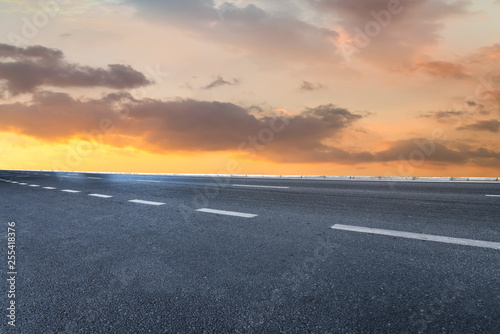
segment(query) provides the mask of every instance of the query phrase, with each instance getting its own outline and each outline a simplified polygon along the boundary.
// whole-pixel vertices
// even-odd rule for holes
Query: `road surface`
[[[4,286],[0,332],[27,333],[500,333],[500,182],[406,182],[261,179],[0,171],[0,220]],[[15,221],[15,298],[8,297],[10,286],[7,262],[9,224]],[[15,328],[8,323],[9,303],[15,301]]]

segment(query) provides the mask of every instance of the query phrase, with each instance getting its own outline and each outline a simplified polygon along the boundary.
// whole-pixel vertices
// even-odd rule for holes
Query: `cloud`
[[[161,20],[171,20],[179,23],[182,21],[188,20],[192,23],[197,21],[201,25],[205,25],[208,21],[212,21],[219,18],[216,11],[215,5],[213,0],[142,0],[133,1],[128,1],[138,8],[140,12],[139,14]]]
[[[423,138],[412,138],[414,139],[401,140],[392,144],[391,147],[383,151],[377,152],[375,155],[375,160],[384,162],[402,160],[410,160],[412,159],[420,161],[462,164],[466,163],[470,158],[471,152],[459,151],[454,150],[447,147],[444,144],[437,141],[433,141]]]
[[[495,44],[488,46],[479,48],[477,51],[468,58],[471,62],[484,63],[485,61],[487,62],[491,62],[496,64],[500,63],[500,43],[495,43]]]
[[[358,56],[365,61],[386,67],[398,67],[425,58],[431,48],[437,46],[443,38],[440,34],[453,19],[474,15],[469,7],[473,2],[468,0],[453,0],[449,1],[435,0],[404,1],[382,0],[300,0],[303,16],[297,13],[295,5],[285,2],[287,6],[280,5],[276,6],[262,1],[229,2],[206,0],[128,0],[137,10],[137,15],[149,20],[153,19],[203,40],[221,45],[236,51],[259,54],[268,57],[276,57],[283,60],[337,64],[343,63],[345,57]],[[454,68],[455,64],[437,61],[420,62],[420,67],[430,75],[461,77],[468,75],[460,67]],[[390,7],[391,2],[400,4]],[[357,50],[350,55],[348,50]]]
[[[240,84],[240,80],[236,79],[234,79],[231,81],[227,81],[223,78],[220,76],[213,81],[209,84],[202,88],[208,90],[208,89],[212,89],[217,87],[229,85],[230,86],[238,85]]]
[[[425,165],[449,165],[454,166],[467,164],[488,167],[500,167],[500,152],[498,152],[481,147],[475,148],[466,147],[456,148],[452,148],[439,141],[422,138],[410,138],[392,143],[389,148],[377,152],[357,151],[349,151],[336,147],[324,145],[321,146],[317,144],[311,148],[301,147],[296,147],[292,145],[282,146],[271,146],[265,153],[271,160],[279,162],[294,163],[334,163],[350,165],[364,163],[396,163],[399,165],[418,167]]]
[[[79,65],[67,62],[60,50],[52,49],[41,46],[34,46],[23,48],[5,44],[0,44],[0,88],[0,94],[8,92],[13,95],[33,92],[38,88],[43,86],[66,87],[105,87],[119,89],[134,88],[151,84],[145,75],[128,66],[119,64],[110,64],[107,69]]]
[[[500,89],[496,89],[492,86],[491,82],[482,81],[481,84],[476,91],[476,96],[481,102],[484,107],[484,112],[481,114],[485,115],[493,113],[496,113],[500,115]]]
[[[0,58],[23,59],[40,59],[47,63],[51,63],[59,61],[63,59],[63,54],[60,50],[47,48],[42,46],[33,46],[25,48],[21,48],[16,46],[5,44],[0,44]]]
[[[464,116],[467,114],[465,112],[461,111],[438,111],[436,112],[432,112],[421,116],[419,117],[427,118],[431,118],[442,119],[440,118],[459,117]],[[472,105],[475,105],[475,102],[472,102]]]
[[[463,111],[435,111],[437,112],[432,112],[418,116],[418,117],[423,118],[428,118],[436,120],[440,122],[454,121],[462,119],[466,117],[470,117],[468,113]],[[475,102],[471,102],[475,105],[471,105],[468,101],[467,103],[471,106],[476,106]]]
[[[355,46],[358,51],[354,55],[374,64],[393,67],[412,62],[416,57],[425,55],[430,47],[436,46],[441,38],[440,33],[451,19],[466,16],[472,13],[467,9],[471,2],[462,0],[452,1],[433,0],[405,1],[373,0],[369,1],[363,0],[307,0],[321,14],[329,13],[333,20],[343,27],[344,35],[342,39],[345,44],[344,50],[351,46]]]
[[[413,138],[396,142],[388,149],[374,154],[377,161],[397,161],[409,163],[415,166],[419,166],[425,163],[447,164],[456,165],[462,165],[469,164],[486,167],[500,166],[500,152],[494,151],[481,147],[475,149],[468,147],[461,147],[457,149],[450,148],[438,140],[430,140],[423,138]]]
[[[263,55],[267,57],[275,57],[283,61],[289,60],[302,62],[310,60],[325,63],[340,61],[340,56],[336,53],[337,47],[333,44],[339,35],[336,31],[306,22],[287,12],[274,13],[268,12],[253,4],[242,7],[227,3],[218,8],[213,0],[170,0],[166,1],[150,0],[131,0],[128,2],[137,8],[137,15],[149,20],[153,19],[169,26],[175,27],[188,34],[199,38],[205,41],[218,44],[239,52]]]
[[[312,108],[308,108],[298,115],[291,115],[287,117],[289,123],[284,131],[272,142],[277,151],[282,151],[287,152],[292,150],[309,151],[313,154],[330,149],[327,145],[323,144],[323,141],[330,138],[344,129],[349,127],[357,121],[363,118],[363,115],[351,112],[347,109],[338,107],[332,104],[328,104]],[[264,124],[270,119],[267,117]]]
[[[307,81],[303,81],[300,87],[301,90],[308,91],[312,91],[324,89],[326,88],[326,86],[320,83],[312,83]]]
[[[61,141],[80,136],[97,127],[104,118],[114,125],[113,136],[133,138],[130,143],[140,149],[157,152],[182,151],[213,151],[236,150],[239,144],[251,137],[257,136],[262,129],[269,128],[272,117],[268,116],[256,117],[251,108],[247,109],[234,104],[214,101],[180,100],[166,101],[151,99],[137,100],[127,93],[114,93],[99,99],[77,100],[65,93],[37,92],[30,103],[0,104],[0,131],[11,131],[49,141]],[[320,142],[347,128],[363,116],[332,105],[323,105],[315,108],[310,108],[298,115],[283,116],[288,124],[287,129],[275,137],[273,144],[281,150],[291,147],[300,150],[322,150],[328,147]]]
[[[425,163],[450,164],[472,164],[484,166],[500,166],[500,153],[480,147],[472,148],[468,147],[450,148],[443,143],[421,139],[411,139],[395,142],[388,148],[379,152],[351,151],[330,145],[331,139],[336,138],[366,116],[329,104],[304,109],[300,114],[282,115],[274,123],[283,130],[269,134],[273,117],[253,115],[253,110],[230,103],[184,99],[167,101],[151,99],[137,100],[125,92],[109,94],[99,99],[80,100],[63,93],[41,91],[34,93],[31,103],[0,104],[0,131],[18,133],[49,142],[65,142],[73,138],[79,138],[91,141],[97,139],[90,135],[104,123],[113,129],[103,136],[105,144],[117,147],[133,147],[140,150],[161,154],[175,152],[238,151],[243,154],[257,154],[261,158],[276,162],[301,163],[334,163],[349,164],[383,162],[399,162],[403,159],[414,159],[415,151],[424,156]]]
[[[442,61],[428,61],[415,64],[415,70],[420,71],[432,76],[440,78],[465,79],[471,78],[465,73],[465,69],[463,65],[455,63]]]
[[[471,84],[478,85],[478,79],[482,89],[477,91],[476,94],[489,93],[486,91],[493,91],[500,88],[500,73],[498,69],[500,65],[500,44],[497,43],[492,45],[479,48],[470,54],[458,57],[451,61],[433,60],[427,56],[421,55],[405,63],[398,66],[392,67],[393,71],[408,75],[413,75],[415,73],[422,73],[435,78],[442,79],[467,80]]]
[[[119,118],[111,111],[112,107],[111,100],[118,102],[123,98],[116,94],[105,99],[101,100],[90,100],[86,102],[74,99],[65,93],[41,92],[36,92],[33,96],[31,103],[0,104],[0,131],[15,132],[51,142],[62,141],[72,138],[76,135],[84,133],[98,127],[101,120],[109,118],[116,122]]]
[[[486,120],[478,121],[475,123],[458,128],[458,130],[466,130],[485,131],[493,132],[495,133],[500,132],[500,122],[496,119],[492,119],[490,120]]]

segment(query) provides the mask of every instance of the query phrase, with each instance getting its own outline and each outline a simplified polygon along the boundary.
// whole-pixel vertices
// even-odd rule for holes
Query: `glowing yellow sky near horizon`
[[[0,132],[0,169],[75,171],[106,172],[159,173],[227,174],[313,175],[321,175],[400,176],[455,176],[497,177],[498,173],[495,168],[489,168],[469,166],[458,169],[453,166],[413,162],[408,159],[395,163],[368,163],[353,165],[326,163],[276,163],[257,157],[253,159],[243,157],[237,151],[185,153],[161,154],[148,153],[132,148],[117,148],[104,145],[92,146],[86,141],[73,140],[66,144],[48,144],[38,140],[15,134]]]

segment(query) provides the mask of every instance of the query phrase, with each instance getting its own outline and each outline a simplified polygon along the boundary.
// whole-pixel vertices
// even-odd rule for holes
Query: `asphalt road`
[[[500,183],[446,182],[391,182],[183,177],[0,171],[0,218],[3,288],[0,333],[500,333]],[[7,261],[9,222],[15,222],[15,298],[8,297],[10,286]],[[9,302],[15,300],[15,327],[8,324]],[[354,226],[363,228],[357,231],[345,230]],[[437,241],[421,240],[437,235]]]

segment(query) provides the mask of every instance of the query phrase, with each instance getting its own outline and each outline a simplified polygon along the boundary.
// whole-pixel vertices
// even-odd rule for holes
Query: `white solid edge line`
[[[129,200],[129,202],[141,204],[151,205],[155,205],[158,206],[166,204],[167,203],[156,202],[140,200],[135,199],[137,200]]]
[[[149,180],[135,180],[138,182],[149,182],[156,183],[160,183],[163,181]]]
[[[370,181],[398,182],[401,181],[405,182],[409,181],[424,182],[451,182],[458,183],[462,182],[473,183],[478,183],[498,184],[500,181],[500,177],[467,177],[469,180],[456,180],[451,177],[430,177],[435,179],[433,180],[421,180],[420,177],[404,177],[392,176],[392,179],[383,179],[387,176],[368,176],[376,179],[366,180],[366,176],[357,176],[315,175],[270,175],[248,174],[197,174],[175,173],[152,173],[110,172],[80,171],[52,170],[28,170],[16,169],[12,170],[0,169],[0,171],[6,171],[18,173],[31,174],[28,172],[39,172],[62,173],[66,172],[79,173],[105,174],[118,175],[133,175],[156,176],[191,176],[198,177],[202,176],[209,177],[233,177],[256,178],[267,178],[286,179],[290,178],[297,179],[332,180]],[[23,178],[28,176],[19,176]]]
[[[54,187],[43,187],[43,189],[52,190],[58,189]]]
[[[88,196],[103,198],[112,198],[113,196],[98,194],[89,194]]]
[[[75,193],[80,193],[80,191],[72,190],[61,190],[62,192]]]
[[[103,179],[100,177],[86,177],[89,179]]]
[[[196,210],[196,211],[201,212],[217,214],[233,216],[241,217],[246,218],[253,218],[259,215],[253,214],[244,213],[229,211],[219,210],[204,208]]]
[[[484,195],[487,197],[500,197],[500,195]]]
[[[379,229],[373,228],[354,226],[348,225],[336,224],[331,227],[333,229],[365,233],[398,237],[421,240],[438,242],[461,245],[478,247],[495,249],[500,251],[500,242],[493,242],[469,239],[457,238],[433,235],[390,230]]]
[[[288,189],[291,187],[281,186],[272,186],[254,185],[249,185],[237,184],[233,184],[234,187],[246,187],[261,188],[265,188],[282,189]]]

